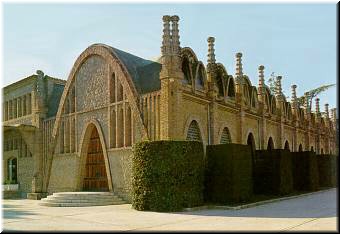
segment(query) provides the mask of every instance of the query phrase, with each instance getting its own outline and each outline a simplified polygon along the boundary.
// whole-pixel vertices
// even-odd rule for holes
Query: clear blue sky
[[[38,4],[3,4],[4,25],[4,73],[3,86],[33,74],[38,68],[51,76],[66,79],[76,59],[85,48],[94,43],[104,43],[150,60],[160,55],[162,28],[162,14],[177,14],[180,18],[179,26],[181,46],[190,46],[206,65],[207,44],[206,40],[208,36],[216,37],[215,50],[217,61],[223,63],[230,74],[235,74],[235,52],[242,52],[244,73],[248,75],[254,85],[258,85],[257,66],[263,63],[267,79],[272,72],[283,77],[283,90],[287,96],[291,96],[290,84],[296,84],[298,96],[306,91],[323,84],[336,83],[336,4],[330,4],[206,4],[123,4]],[[336,106],[336,87],[321,95],[321,110],[324,110],[323,103],[328,102],[331,108]]]

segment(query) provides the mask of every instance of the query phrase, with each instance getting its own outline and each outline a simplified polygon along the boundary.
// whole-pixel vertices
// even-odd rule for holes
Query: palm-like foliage
[[[327,85],[323,85],[314,89],[310,90],[307,95],[299,97],[297,101],[300,106],[303,106],[306,101],[305,99],[307,98],[307,102],[309,102],[309,106],[310,110],[312,107],[312,103],[313,99],[321,93],[325,91],[334,86],[336,85],[334,84],[331,84]]]
[[[330,84],[326,85],[322,85],[314,89],[308,91],[307,90],[308,94],[297,98],[297,101],[299,106],[303,106],[306,102],[305,98],[306,99],[307,97],[307,102],[309,103],[309,107],[311,110],[312,106],[312,103],[313,99],[321,93],[329,89],[330,88],[335,86],[335,84]],[[272,93],[275,93],[276,85],[277,81],[277,77],[274,72],[272,72],[270,77],[269,77],[267,82],[268,84],[268,86]],[[288,96],[285,97],[288,98]]]

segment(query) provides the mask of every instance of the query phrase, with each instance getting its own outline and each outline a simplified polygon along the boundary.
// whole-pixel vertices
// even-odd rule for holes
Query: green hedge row
[[[318,168],[319,176],[319,186],[322,187],[332,187],[336,186],[337,180],[337,157],[334,155],[317,155]]]
[[[238,144],[221,144],[219,145],[208,145],[206,155],[207,159],[206,163],[205,184],[205,202],[212,202],[222,204],[226,204],[232,202],[248,201],[252,195],[252,173],[251,150],[250,146]]]
[[[303,191],[315,191],[322,187],[329,187],[336,186],[338,157],[333,155],[317,155],[313,152],[308,151],[302,152],[291,152],[287,150],[276,149],[271,151],[265,150],[257,150],[252,158],[251,147],[247,145],[233,144],[207,145],[206,159],[204,159],[203,146],[201,142],[193,141],[146,141],[135,144],[133,148],[132,185],[132,206],[137,210],[164,211],[178,211],[186,207],[201,206],[204,202],[220,204],[227,204],[249,201],[253,194],[261,194],[284,195],[290,193],[294,190]]]
[[[202,205],[203,201],[204,157],[203,146],[201,142],[191,141],[144,141],[134,145],[133,149],[132,184],[132,207],[137,210],[162,211],[178,211],[185,207],[192,207]]]
[[[293,186],[295,190],[308,191],[314,191],[318,190],[319,186],[319,177],[318,168],[317,157],[315,153],[310,151],[306,151],[302,152],[292,152],[293,172]]]
[[[272,150],[256,150],[253,167],[253,173],[254,193],[259,194],[264,194],[283,195],[291,193],[293,189],[292,159],[291,155],[289,150],[274,149]]]

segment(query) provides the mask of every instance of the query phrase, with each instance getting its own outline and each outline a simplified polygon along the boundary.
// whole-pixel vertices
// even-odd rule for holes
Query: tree
[[[268,86],[271,92],[271,93],[275,94],[276,87],[277,81],[277,77],[273,71],[268,79],[267,84],[268,82]]]
[[[308,91],[307,100],[309,103],[309,107],[311,110],[312,106],[312,103],[313,99],[321,93],[325,91],[334,86],[336,85],[334,84],[330,84],[326,85],[322,85],[314,89]],[[273,71],[267,81],[268,85],[268,86],[272,93],[275,93],[277,81],[277,77]],[[303,106],[305,102],[305,94],[304,96],[298,97],[297,100],[299,106]],[[288,96],[285,97],[288,98]]]
[[[268,82],[268,86],[272,94],[275,94],[276,93],[277,79],[278,76],[275,75],[275,71],[274,73],[273,71],[268,79],[267,84]],[[281,92],[286,96],[284,97],[288,98],[289,97],[285,95],[284,91]]]
[[[303,106],[306,101],[306,96],[307,98],[307,102],[309,102],[309,108],[312,109],[312,103],[313,99],[321,93],[329,89],[330,88],[335,86],[335,84],[329,84],[327,85],[321,85],[321,86],[311,90],[307,91],[309,93],[305,96],[302,96],[297,99],[299,106]]]

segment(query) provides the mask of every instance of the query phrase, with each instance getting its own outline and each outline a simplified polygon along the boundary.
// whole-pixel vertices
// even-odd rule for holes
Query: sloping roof
[[[55,116],[58,110],[60,100],[64,89],[64,85],[59,84],[55,84],[54,83],[53,88],[50,98],[49,97],[47,105],[48,107],[47,118],[54,116]]]
[[[161,64],[155,61],[147,60],[131,54],[115,48],[114,47],[110,47],[117,56],[126,67],[134,83],[138,93],[143,94],[155,91],[160,89],[161,85],[159,77],[159,74],[161,70]]]

